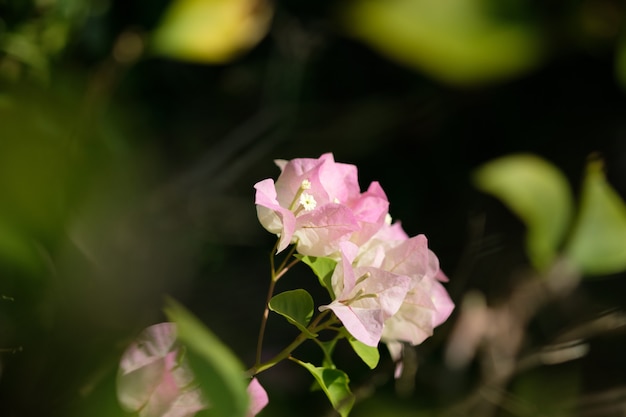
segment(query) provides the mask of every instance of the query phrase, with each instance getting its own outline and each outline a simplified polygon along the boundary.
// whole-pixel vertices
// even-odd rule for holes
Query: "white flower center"
[[[300,188],[303,190],[309,190],[311,187],[311,183],[308,179],[304,179],[301,184]]]
[[[316,201],[313,196],[307,193],[302,193],[300,197],[299,201],[301,205],[305,210],[305,211],[309,211],[314,210],[317,204]]]
[[[386,225],[391,225],[392,223],[392,218],[390,214],[388,212],[385,217],[385,219],[384,221]]]

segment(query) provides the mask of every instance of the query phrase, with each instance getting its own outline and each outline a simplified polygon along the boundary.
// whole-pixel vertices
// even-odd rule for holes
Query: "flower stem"
[[[266,299],[265,306],[260,327],[257,341],[256,356],[255,366],[258,366],[261,362],[261,357],[264,335],[269,314],[269,302],[272,296],[276,282],[273,278],[270,283]]]
[[[290,344],[279,353],[271,359],[263,363],[258,363],[247,371],[247,375],[252,376],[256,375],[274,366],[281,361],[290,357],[292,352],[301,344],[310,337],[306,332],[301,332],[294,340],[294,341]],[[316,333],[327,328],[336,322],[336,318],[332,317],[324,323],[320,325],[320,321],[330,313],[330,310],[326,310],[319,314],[307,328],[312,333]]]
[[[274,246],[270,254],[271,279],[266,298],[264,310],[260,326],[257,342],[255,367],[260,365],[264,335],[269,315],[269,303],[273,295],[276,283],[293,265],[297,264],[300,260],[296,258],[296,259],[287,264],[288,261],[295,251],[295,244],[291,249],[277,270],[275,267],[275,254],[279,241],[277,241]]]

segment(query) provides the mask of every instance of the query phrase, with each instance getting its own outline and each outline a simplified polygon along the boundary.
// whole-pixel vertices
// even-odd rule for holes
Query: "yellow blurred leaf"
[[[272,8],[267,0],[174,0],[166,12],[162,21],[154,34],[153,41],[154,51],[159,54],[182,60],[205,63],[221,63],[229,61],[256,44],[267,32],[272,16]]]
[[[478,84],[512,77],[530,69],[537,64],[541,56],[540,40],[534,28],[526,22],[504,20],[491,16],[486,0],[357,0],[347,8],[343,17],[348,31],[382,53],[395,60],[425,72],[445,82],[460,85]]]

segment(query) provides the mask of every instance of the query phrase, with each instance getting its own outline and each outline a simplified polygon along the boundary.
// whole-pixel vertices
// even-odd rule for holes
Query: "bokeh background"
[[[362,187],[377,179],[388,194],[392,213],[410,235],[424,233],[450,279],[447,289],[459,307],[467,294],[480,294],[487,306],[504,306],[532,274],[523,247],[524,226],[501,202],[476,190],[471,174],[485,162],[510,153],[530,152],[554,163],[577,191],[590,154],[602,156],[610,184],[626,197],[626,70],[625,5],[619,0],[388,0],[312,1],[212,0],[130,1],[115,0],[0,0],[0,416],[126,416],[115,400],[115,378],[119,356],[143,327],[165,320],[162,310],[165,294],[174,297],[195,313],[248,365],[252,364],[267,283],[273,237],[256,222],[252,184],[279,174],[273,160],[334,153],[336,160],[358,165]],[[352,413],[355,417],[456,415],[497,416],[621,416],[626,403],[625,308],[623,273],[583,281],[573,291],[544,305],[527,321],[520,358],[552,343],[558,335],[587,323],[582,354],[555,364],[523,367],[500,384],[489,385],[488,370],[478,356],[455,368],[444,359],[461,309],[426,342],[409,353],[404,377],[394,382],[393,365],[383,347],[380,368],[370,372],[352,353],[339,347],[337,363],[350,374],[358,400]],[[311,377],[289,362],[258,376],[270,395],[270,403],[260,416],[333,416],[325,396],[309,391]],[[271,316],[266,339],[266,355],[281,350],[296,334],[279,316]],[[307,288],[322,304],[324,295],[307,269],[299,266],[277,289]],[[316,359],[317,351],[303,347],[298,354]]]

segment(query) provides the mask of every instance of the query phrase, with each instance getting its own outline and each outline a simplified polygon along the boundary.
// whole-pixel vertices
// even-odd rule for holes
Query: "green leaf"
[[[544,366],[522,373],[512,381],[510,388],[512,397],[516,401],[510,401],[511,405],[508,415],[531,416],[572,417],[571,403],[581,396],[582,380],[582,369],[580,363],[574,362],[569,364],[551,367]]]
[[[380,354],[378,348],[366,345],[349,335],[347,338],[349,342],[353,349],[357,354],[370,369],[374,369],[377,365],[380,358]]]
[[[13,263],[23,268],[32,272],[39,272],[41,264],[41,257],[37,252],[35,246],[23,232],[4,219],[0,213],[0,260]]]
[[[292,360],[307,369],[313,376],[319,384],[333,406],[335,410],[339,412],[342,417],[347,417],[354,404],[355,399],[349,388],[349,378],[344,372],[334,368],[316,367],[312,364],[303,362],[292,357]]]
[[[474,181],[479,189],[498,198],[525,223],[527,229],[526,240],[526,249],[531,262],[536,268],[543,270],[548,267],[554,258],[570,223],[573,203],[570,188],[566,178],[555,166],[536,156],[527,154],[518,154],[499,158],[484,165],[475,172]]]
[[[192,314],[181,305],[172,299],[168,299],[165,311],[168,318],[176,324],[179,340],[186,348],[187,358],[202,391],[208,400],[211,406],[207,414],[216,417],[226,416],[237,417],[245,417],[249,401],[243,366],[235,355],[207,328]]]
[[[330,258],[295,255],[303,262],[308,265],[318,278],[322,286],[327,289],[332,299],[336,298],[335,297],[331,281],[332,275],[338,262]]]
[[[565,253],[571,261],[575,263],[585,275],[600,275],[620,272],[626,269],[626,206],[624,202],[607,181],[604,174],[602,161],[594,160],[588,164],[582,186],[580,208],[571,236],[566,246]]]
[[[316,335],[309,331],[307,327],[312,317],[314,310],[314,303],[312,298],[308,292],[303,289],[296,289],[278,294],[271,299],[269,303],[269,308],[273,311],[285,317],[288,321],[310,337],[314,338]]]
[[[335,338],[328,341],[320,341],[319,345],[322,349],[324,353],[324,358],[322,363],[323,367],[328,368],[336,368],[332,360],[332,355],[336,346],[338,340],[339,339]]]
[[[497,1],[489,2],[482,0],[447,0],[443,1],[423,0],[356,0],[349,2],[343,15],[343,22],[349,33],[368,44],[391,59],[425,72],[445,82],[458,85],[474,85],[513,77],[534,67],[541,62],[543,53],[541,34],[535,25],[526,17],[529,13],[522,1],[516,10],[498,13]],[[506,13],[517,15],[513,19]]]

